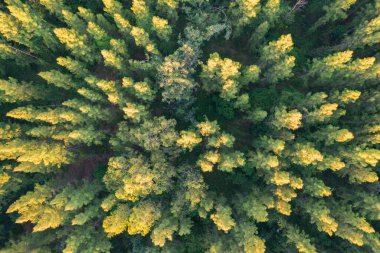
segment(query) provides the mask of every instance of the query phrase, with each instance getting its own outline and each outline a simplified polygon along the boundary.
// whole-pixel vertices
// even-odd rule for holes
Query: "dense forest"
[[[380,253],[380,183],[380,0],[65,0],[1,0],[0,5],[0,253],[45,253],[52,252],[75,253],[127,252],[136,253],[317,253]]]

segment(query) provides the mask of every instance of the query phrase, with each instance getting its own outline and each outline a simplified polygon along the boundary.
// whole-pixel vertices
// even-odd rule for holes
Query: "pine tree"
[[[278,81],[286,79],[293,75],[292,70],[295,65],[295,57],[288,55],[293,47],[293,43],[291,35],[283,35],[276,41],[271,42],[261,50],[261,60],[262,64],[266,67],[266,71],[264,72],[264,76],[269,83],[278,83]]]
[[[72,29],[62,28],[55,28],[54,31],[55,35],[57,36],[61,43],[65,45],[72,53],[77,58],[89,63],[93,62],[96,57],[94,57],[93,50],[89,45],[88,41],[88,37],[84,34],[81,35],[76,31]]]
[[[256,17],[261,8],[260,0],[238,0],[240,1],[235,1],[233,2],[229,5],[229,9],[233,18],[237,21],[236,26],[236,34],[239,34],[244,26],[247,26]]]
[[[367,45],[371,46],[378,43],[379,41],[380,17],[376,17],[371,20],[364,20],[355,30],[353,34],[345,38],[343,42],[341,47],[345,48],[343,49],[350,48],[350,49],[361,48],[367,46]]]
[[[83,78],[90,75],[89,74],[89,73],[87,69],[86,70],[86,65],[79,61],[77,61],[73,59],[70,57],[58,57],[57,60],[57,64],[62,66],[64,67],[73,74],[77,76],[78,77]]]
[[[155,203],[150,201],[143,201],[132,209],[131,213],[128,219],[128,234],[133,235],[140,234],[144,236],[148,233],[153,225],[161,216],[160,211]]]
[[[40,3],[41,4],[52,13],[58,16],[59,18],[62,14],[62,11],[65,10],[67,10],[67,6],[64,5],[64,3],[58,0],[41,0]]]
[[[72,79],[70,75],[61,73],[57,70],[50,70],[52,71],[40,72],[38,75],[42,78],[48,83],[67,90],[72,88],[76,88],[77,86],[73,80]]]
[[[6,80],[0,80],[0,90],[4,94],[0,94],[0,100],[7,103],[11,103],[27,101],[44,99],[48,92],[41,87],[36,86],[31,83],[23,82],[19,82],[15,79],[10,77],[8,81]]]
[[[1,22],[0,29],[0,33],[8,40],[13,41],[25,46],[30,49],[34,51],[38,48],[35,44],[31,42],[32,37],[33,38],[32,34],[28,33],[22,26],[21,28],[21,23],[12,16],[3,12],[0,12],[0,17],[3,22]]]
[[[221,231],[227,232],[234,227],[236,223],[232,217],[231,216],[232,212],[230,207],[221,205],[217,205],[215,208],[216,212],[210,216],[211,220],[214,222],[218,229],[219,230],[223,230]]]
[[[335,0],[329,5],[327,5],[323,6],[323,9],[326,13],[316,21],[311,29],[311,30],[315,30],[320,26],[327,24],[325,23],[333,22],[340,19],[344,19],[348,18],[346,13],[349,9],[350,7],[356,3],[356,0]]]
[[[192,72],[194,72],[193,65],[195,60],[199,57],[199,53],[197,48],[194,48],[187,44],[186,44],[180,48],[173,54],[165,58],[165,59],[159,70],[160,80],[161,78],[160,87],[164,88],[163,95],[163,101],[171,102],[175,102],[188,101],[191,99],[193,90],[199,85],[191,77]]]
[[[14,17],[19,21],[21,25],[25,30],[27,32],[31,34],[36,37],[41,37],[44,43],[48,48],[53,49],[57,46],[57,42],[51,31],[51,27],[42,21],[33,9],[28,5],[23,3],[19,0],[6,0],[7,7],[13,17]]]
[[[203,80],[203,87],[206,91],[213,92],[220,92],[220,96],[226,100],[230,100],[237,97],[236,96],[239,91],[239,84],[238,80],[241,74],[240,70],[241,64],[230,59],[221,59],[218,53],[210,54],[210,57],[207,62],[207,65],[202,66],[203,70],[201,76]]]
[[[102,231],[97,230],[91,226],[80,226],[79,228],[75,228],[72,232],[68,233],[67,239],[65,241],[65,247],[62,252],[66,253],[73,252],[87,252],[85,253],[95,252],[93,253],[109,252],[111,248],[111,244]]]

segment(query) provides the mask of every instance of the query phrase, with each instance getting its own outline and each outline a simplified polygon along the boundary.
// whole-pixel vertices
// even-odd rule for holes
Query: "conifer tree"
[[[72,29],[62,28],[55,28],[54,31],[55,35],[57,36],[61,43],[65,45],[69,50],[71,50],[73,55],[78,58],[86,62],[92,62],[94,59],[93,53],[93,49],[89,46],[88,39],[88,37],[84,34],[80,34],[76,31]]]
[[[261,61],[263,65],[267,68],[264,76],[268,81],[270,83],[277,83],[278,81],[286,79],[292,76],[292,70],[295,65],[295,57],[288,55],[293,47],[293,43],[291,35],[283,35],[276,41],[270,42],[267,46],[263,47],[261,54]]]
[[[8,103],[21,102],[26,101],[37,100],[45,98],[44,96],[49,94],[44,94],[44,92],[49,93],[42,88],[34,86],[32,83],[20,82],[13,78],[9,78],[9,80],[0,80],[0,90],[3,94],[0,97],[0,101]]]
[[[339,19],[343,19],[347,18],[347,14],[346,13],[349,9],[351,6],[355,4],[357,0],[335,0],[337,1],[332,1],[332,3],[328,5],[323,6],[323,10],[325,11],[325,14],[316,21],[311,29],[315,30],[320,26],[326,24],[326,23],[335,21]]]

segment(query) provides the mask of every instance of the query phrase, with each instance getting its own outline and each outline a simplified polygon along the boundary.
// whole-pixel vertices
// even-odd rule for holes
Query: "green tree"
[[[8,81],[6,80],[0,80],[0,90],[2,94],[0,94],[0,101],[11,103],[27,101],[44,99],[48,92],[41,87],[36,86],[32,83],[24,82],[23,81],[19,82],[15,79],[10,77]]]
[[[264,74],[265,79],[270,83],[276,84],[280,81],[288,78],[293,76],[292,70],[295,65],[295,57],[288,55],[293,48],[293,43],[292,38],[290,34],[286,35],[282,35],[277,41],[272,41],[266,46],[262,48],[260,62],[265,66],[266,70]]]

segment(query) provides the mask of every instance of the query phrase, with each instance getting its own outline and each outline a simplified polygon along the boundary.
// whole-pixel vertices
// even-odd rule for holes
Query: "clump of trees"
[[[281,0],[136,0],[128,1],[106,0],[80,1],[48,0],[31,1],[5,0],[0,5],[0,250],[5,253],[32,252],[207,252],[211,253],[234,252],[256,253],[271,252],[331,253],[342,252],[379,252],[380,187],[379,183],[380,137],[380,68],[378,51],[380,40],[380,2],[376,0],[289,1]]]

